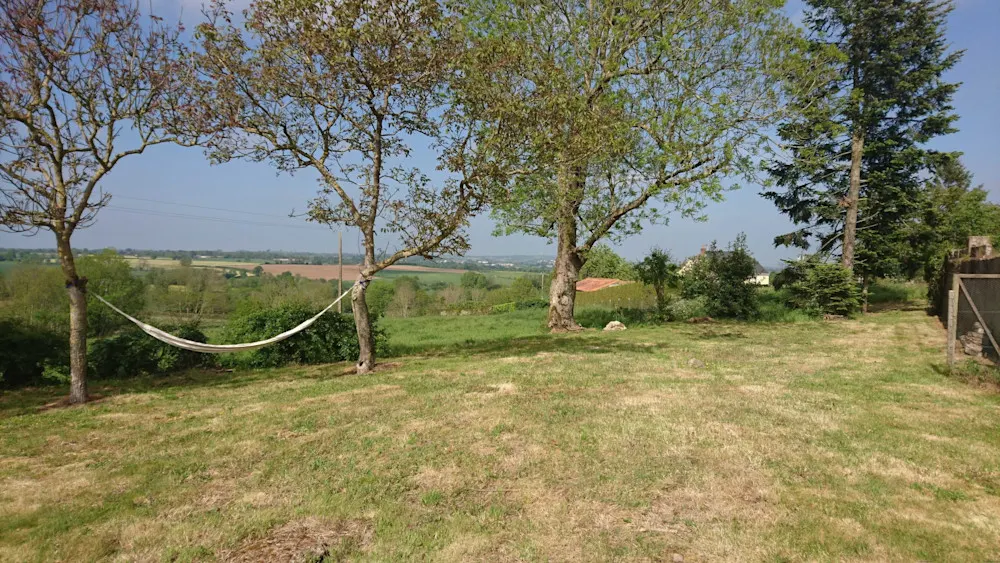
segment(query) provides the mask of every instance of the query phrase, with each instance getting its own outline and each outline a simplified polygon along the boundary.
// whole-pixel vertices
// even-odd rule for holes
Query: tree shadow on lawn
[[[569,354],[580,353],[593,354],[624,353],[649,354],[659,349],[669,348],[667,344],[658,342],[640,343],[613,337],[601,339],[596,337],[600,332],[584,331],[579,333],[557,334],[548,334],[518,337],[504,337],[491,340],[471,340],[461,343],[451,343],[436,345],[404,346],[393,348],[391,357],[404,357],[409,356],[425,358],[483,356],[491,357],[534,356],[540,353],[552,353],[556,352]]]
[[[312,379],[317,380],[343,377],[354,374],[354,366],[350,361],[330,364],[291,366],[277,368],[246,370],[193,369],[173,374],[154,376],[146,375],[122,379],[89,380],[88,392],[92,399],[84,405],[69,405],[66,400],[68,395],[68,386],[60,384],[0,390],[0,419],[13,417],[61,408],[80,408],[101,403],[115,396],[133,394],[168,392],[180,389],[191,389],[208,388],[233,389],[245,387],[262,381],[273,382]],[[376,370],[376,374],[383,370],[398,367],[399,363],[383,362]]]
[[[916,302],[881,302],[879,303],[869,303],[869,307],[868,312],[872,314],[877,313],[893,311],[909,312],[916,311],[921,311],[930,314],[927,304]]]
[[[541,353],[590,354],[624,353],[634,355],[648,355],[676,348],[677,342],[639,341],[611,333],[590,329],[576,333],[535,335],[432,345],[399,347],[378,364],[373,377],[378,377],[381,371],[398,367],[402,358],[433,358],[483,356],[487,358],[536,356]],[[250,370],[193,370],[167,375],[90,381],[90,393],[104,401],[118,395],[168,392],[178,389],[216,388],[223,389],[241,388],[263,381],[271,382],[309,379],[320,380],[345,377],[354,374],[353,364],[349,362]],[[19,416],[53,408],[81,408],[63,404],[68,392],[67,386],[62,384],[0,391],[0,418]],[[739,328],[729,323],[698,325],[675,323],[666,328],[680,341],[733,338],[748,338]],[[101,404],[97,401],[87,404]]]
[[[935,362],[931,364],[931,369],[936,373],[950,379],[956,380],[974,387],[986,389],[995,392],[1000,392],[1000,364],[997,364],[986,358],[978,358],[962,357],[955,367],[951,368],[944,362]]]

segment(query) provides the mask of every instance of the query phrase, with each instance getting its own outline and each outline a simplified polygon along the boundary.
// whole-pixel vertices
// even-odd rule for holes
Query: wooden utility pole
[[[343,295],[343,267],[342,244],[342,232],[338,230],[338,262],[339,266],[338,283],[338,295]],[[343,303],[342,298],[338,303],[338,313],[342,315],[343,309],[342,305]]]

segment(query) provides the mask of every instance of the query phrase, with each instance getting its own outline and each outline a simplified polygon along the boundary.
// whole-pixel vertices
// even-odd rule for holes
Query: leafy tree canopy
[[[797,81],[812,83],[825,69],[804,52],[798,32],[782,13],[780,0],[736,0],[697,2],[682,0],[624,2],[568,0],[540,3],[523,0],[474,0],[464,12],[474,39],[485,46],[468,71],[471,90],[491,119],[507,124],[525,143],[509,146],[505,162],[515,162],[517,171],[495,196],[494,207],[499,231],[527,233],[558,241],[555,274],[552,279],[549,327],[559,330],[578,328],[573,318],[575,283],[596,244],[606,238],[613,241],[640,231],[645,221],[664,221],[671,212],[697,216],[706,200],[720,199],[724,190],[721,178],[754,173],[753,161],[772,126],[785,114],[784,89]]]
[[[610,246],[603,244],[598,244],[587,253],[587,260],[580,272],[581,278],[593,277],[600,278],[611,278],[625,280],[637,280],[637,274],[632,264],[616,253]]]

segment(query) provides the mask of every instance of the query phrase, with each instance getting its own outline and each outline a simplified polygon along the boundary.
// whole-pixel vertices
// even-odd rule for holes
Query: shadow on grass
[[[348,361],[332,364],[305,365],[255,370],[193,370],[167,375],[108,380],[90,380],[89,393],[101,400],[85,405],[69,405],[65,403],[69,385],[57,385],[5,390],[0,395],[0,419],[37,413],[41,411],[62,408],[84,408],[88,405],[98,406],[112,398],[121,395],[151,393],[171,393],[186,389],[235,389],[266,381],[271,382],[308,379],[321,380],[345,377],[354,374],[354,365]],[[399,360],[406,357],[434,358],[482,356],[488,358],[519,356],[532,356],[545,352],[559,352],[569,354],[605,354],[610,353],[649,354],[659,348],[666,348],[663,344],[641,345],[616,337],[600,338],[601,331],[586,330],[576,334],[549,334],[521,337],[510,337],[470,342],[395,348],[394,353],[378,363],[372,378],[400,366]]]
[[[1000,392],[1000,366],[987,359],[981,358],[977,359],[965,358],[956,363],[955,368],[951,368],[945,363],[931,363],[932,370],[942,376],[976,387],[988,389],[995,392]]]
[[[922,311],[929,314],[929,310],[926,304],[910,301],[912,302],[889,302],[869,303],[869,313],[877,313],[893,311],[909,312],[918,311]]]
[[[520,356],[532,356],[545,352],[602,354],[618,352],[649,354],[658,348],[665,348],[665,344],[643,345],[613,337],[600,339],[601,331],[590,329],[578,333],[558,334],[548,334],[480,340],[470,340],[459,343],[448,343],[439,345],[399,346],[393,348],[393,357],[412,356],[431,357],[459,356],[463,357],[474,356],[501,357]]]
[[[354,374],[354,366],[347,361],[333,364],[290,366],[280,368],[234,371],[206,369],[195,369],[168,375],[150,376],[145,375],[126,379],[92,380],[88,382],[88,393],[94,400],[84,405],[68,405],[68,385],[59,385],[28,387],[0,391],[0,419],[37,413],[46,410],[85,408],[92,405],[97,406],[116,396],[134,394],[172,392],[179,389],[191,389],[208,388],[231,389],[244,387],[258,382],[309,379],[319,380],[343,377]],[[385,362],[376,369],[376,375],[385,368],[398,367],[398,363]]]
[[[591,354],[623,353],[633,355],[648,355],[676,347],[677,342],[697,340],[749,339],[742,329],[753,324],[722,321],[708,324],[668,323],[663,325],[643,326],[642,330],[669,331],[671,342],[663,342],[654,337],[652,342],[638,342],[630,336],[634,333],[607,333],[594,329],[587,329],[578,333],[516,336],[454,342],[393,347],[392,354],[385,355],[372,377],[378,377],[382,369],[395,369],[402,358],[482,357],[486,358],[535,356],[540,353]],[[344,377],[354,373],[351,361],[330,364],[292,366],[270,369],[226,371],[222,370],[194,370],[163,376],[143,376],[126,379],[90,381],[90,392],[106,401],[118,395],[149,393],[167,393],[185,389],[210,388],[229,389],[245,387],[259,382],[308,379],[321,380]],[[68,385],[53,385],[0,391],[0,418],[36,413],[50,405],[55,406],[68,395]]]

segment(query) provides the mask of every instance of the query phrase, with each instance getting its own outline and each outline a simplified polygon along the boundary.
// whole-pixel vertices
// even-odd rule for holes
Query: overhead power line
[[[153,199],[128,196],[118,195],[111,196],[116,199],[119,198],[145,202],[201,209],[218,211],[271,218],[287,219],[290,216],[285,216],[238,210],[218,207],[214,207],[174,202],[165,201]]]
[[[217,223],[222,223],[273,227],[284,228],[303,229],[317,232],[322,231],[326,232],[325,229],[303,225],[283,224],[230,218],[188,214],[164,211],[125,207],[113,205],[107,205],[108,208],[128,213],[162,217],[187,219],[209,221]]]

